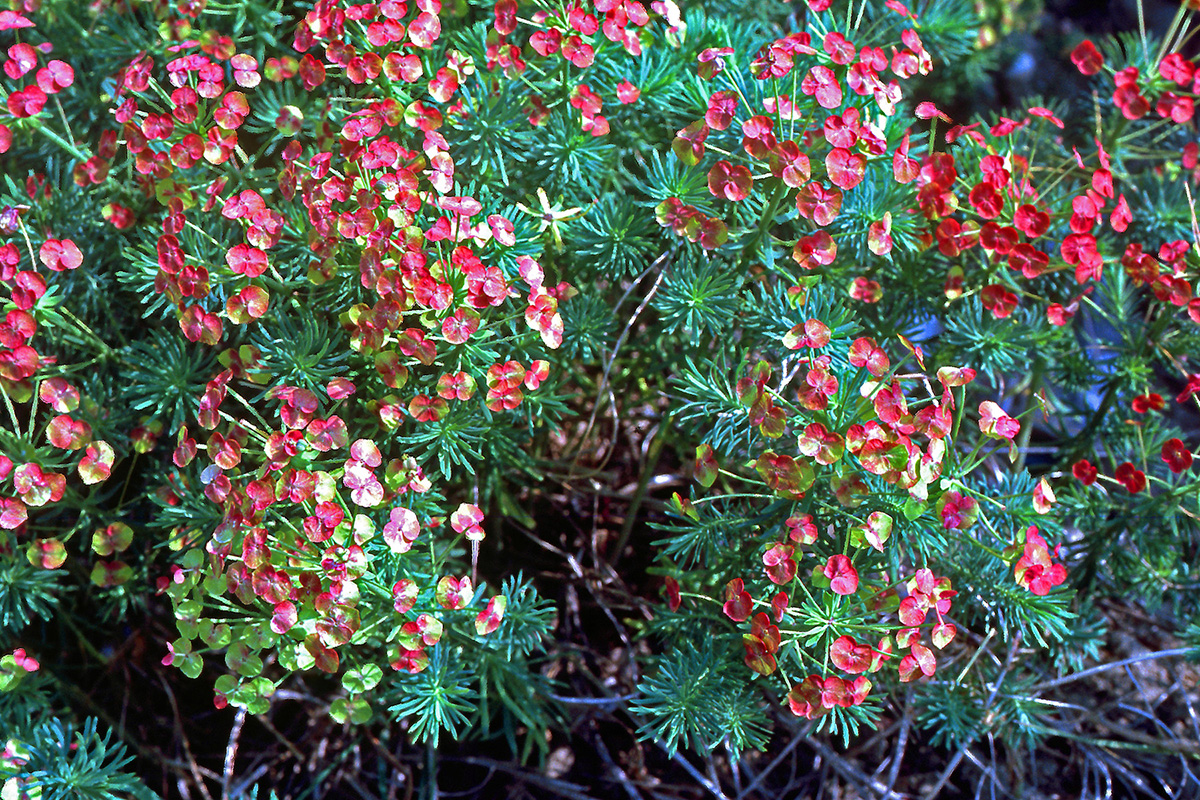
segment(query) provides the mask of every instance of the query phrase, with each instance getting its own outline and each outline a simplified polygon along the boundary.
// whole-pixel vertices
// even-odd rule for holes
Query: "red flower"
[[[1145,414],[1152,410],[1158,411],[1163,409],[1165,405],[1165,401],[1161,395],[1157,393],[1150,393],[1135,397],[1131,402],[1131,406],[1134,411],[1139,414]]]
[[[1084,458],[1074,464],[1072,468],[1072,475],[1085,486],[1089,486],[1096,482],[1098,474],[1097,468]]]
[[[849,595],[857,591],[859,580],[858,574],[847,556],[839,555],[830,556],[822,572],[830,581],[830,587],[837,595]]]
[[[984,401],[979,407],[980,419],[979,423],[981,431],[988,435],[1011,440],[1016,436],[1020,429],[1020,423],[1015,419],[1007,415],[999,405],[992,401]]]
[[[866,162],[862,156],[840,147],[834,147],[826,157],[825,162],[830,182],[844,190],[850,190],[859,184],[864,178]]]
[[[744,583],[742,579],[733,579],[727,585],[725,591],[725,601],[723,605],[723,611],[727,617],[736,622],[744,621],[749,617],[753,604],[752,596],[744,588]]]
[[[827,109],[834,109],[841,105],[843,97],[843,92],[834,72],[825,66],[813,66],[801,81],[801,91],[808,96],[814,96],[821,107]]]
[[[1051,556],[1044,538],[1040,536],[1036,526],[1030,526],[1026,532],[1026,541],[1022,557],[1017,561],[1014,571],[1017,582],[1029,589],[1035,595],[1044,596],[1054,587],[1064,583],[1066,576],[1066,569],[1060,564],[1051,563]]]
[[[1072,52],[1070,56],[1072,62],[1081,73],[1088,76],[1097,74],[1104,65],[1104,57],[1090,40],[1084,39]]]
[[[734,54],[734,49],[729,47],[713,48],[709,47],[699,53],[698,60],[698,66],[697,73],[702,80],[709,80],[722,71],[725,65],[724,57]]]
[[[708,185],[712,196],[736,202],[743,200],[748,196],[753,185],[753,180],[749,168],[743,165],[734,165],[727,161],[719,160],[710,170],[708,174]]]
[[[40,87],[31,85],[22,90],[15,91],[10,94],[7,101],[7,108],[12,115],[19,118],[32,117],[41,112],[47,101],[47,95]]]
[[[814,181],[805,185],[797,195],[796,203],[797,209],[801,216],[811,220],[819,226],[823,227],[830,224],[840,211],[843,199],[842,192],[836,188],[827,188],[819,182]]]
[[[1147,483],[1145,475],[1142,471],[1137,469],[1131,462],[1123,462],[1116,470],[1114,474],[1115,479],[1124,485],[1126,489],[1132,493],[1138,493],[1145,489]]]
[[[1193,461],[1193,455],[1179,438],[1172,438],[1162,445],[1161,458],[1166,463],[1173,473],[1177,474],[1190,468]]]
[[[766,575],[773,583],[781,585],[789,582],[795,577],[797,570],[797,564],[793,557],[794,547],[790,545],[776,544],[763,554],[762,558]]]
[[[874,650],[868,645],[860,645],[850,636],[841,636],[830,646],[829,653],[830,659],[837,668],[851,674],[858,674],[868,671],[872,665]]]
[[[779,628],[772,624],[766,613],[760,611],[753,619],[750,633],[742,636],[745,650],[745,664],[759,674],[768,675],[774,672],[777,666],[774,654],[778,650],[781,640]]]

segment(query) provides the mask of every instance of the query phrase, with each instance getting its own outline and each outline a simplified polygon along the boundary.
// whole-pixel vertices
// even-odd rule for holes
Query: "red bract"
[[[1131,406],[1134,411],[1139,414],[1145,414],[1152,410],[1156,411],[1161,410],[1165,407],[1165,401],[1161,395],[1157,393],[1150,393],[1137,396],[1131,401]]]
[[[937,508],[942,520],[943,528],[948,530],[955,529],[965,530],[971,527],[978,517],[979,509],[978,504],[973,498],[961,494],[954,490],[947,490],[938,501]]]
[[[515,0],[497,0],[494,6],[494,21],[493,26],[496,32],[503,36],[513,33],[517,26],[517,4]]]
[[[27,509],[25,503],[14,498],[0,497],[0,528],[11,530],[18,528],[27,521]]]
[[[851,674],[858,674],[870,671],[874,660],[874,650],[868,645],[859,645],[852,636],[841,636],[830,646],[829,653],[830,660],[838,669]]]
[[[829,557],[822,571],[825,577],[830,580],[830,589],[838,595],[850,595],[857,591],[859,580],[858,574],[847,556],[839,554]]]
[[[564,57],[575,66],[582,69],[591,66],[594,60],[594,51],[591,45],[584,43],[578,35],[570,35],[563,40],[561,50]]]
[[[238,244],[228,250],[225,257],[228,266],[234,272],[252,278],[260,276],[266,271],[268,264],[266,253],[260,249],[243,244]]]
[[[58,59],[49,61],[46,67],[39,69],[35,76],[38,87],[48,94],[56,93],[71,86],[74,81],[74,72],[72,66]]]
[[[481,636],[494,632],[499,626],[503,618],[507,604],[506,596],[500,595],[490,598],[484,609],[477,615],[475,622],[476,633]]]
[[[1064,129],[1065,125],[1062,120],[1055,116],[1053,112],[1046,108],[1041,106],[1028,108],[1030,114],[1047,120],[1060,129]]]
[[[83,255],[74,242],[69,239],[60,240],[54,239],[47,239],[37,253],[37,257],[50,270],[57,272],[76,269],[83,261]]]
[[[840,211],[843,197],[842,192],[836,188],[827,188],[819,182],[815,181],[807,184],[798,192],[796,202],[797,209],[801,216],[811,220],[819,226],[823,227],[830,224]]]
[[[22,345],[7,351],[0,351],[0,377],[13,382],[21,381],[35,374],[40,362],[39,353],[28,345]]]
[[[873,339],[866,337],[860,337],[851,344],[849,351],[849,361],[854,367],[865,368],[875,377],[882,377],[890,368],[890,361],[887,355],[876,343]]]
[[[892,219],[891,212],[884,212],[883,220],[872,222],[868,229],[868,250],[878,256],[887,256],[893,248],[894,242],[891,233]]]
[[[776,670],[777,665],[774,655],[782,641],[778,627],[772,624],[765,613],[759,612],[753,619],[750,633],[742,635],[745,651],[744,661],[751,670],[763,675],[771,674]]]
[[[753,600],[750,594],[745,591],[743,579],[732,579],[725,588],[725,601],[722,609],[724,614],[736,623],[744,621],[749,617],[753,604]]]
[[[1103,68],[1104,60],[1102,55],[1090,40],[1085,39],[1073,50],[1070,56],[1072,62],[1081,73],[1088,76],[1097,74]]]
[[[1020,422],[1007,415],[1001,407],[993,401],[983,401],[979,407],[980,418],[979,425],[982,432],[990,436],[1012,440],[1020,430]]]
[[[773,583],[782,585],[788,583],[795,577],[797,570],[797,564],[793,557],[794,549],[791,545],[775,544],[763,554],[762,558],[766,575]]]
[[[801,83],[801,91],[808,96],[814,96],[821,107],[827,109],[834,109],[841,105],[843,97],[842,89],[834,72],[825,66],[814,66],[806,74]]]
[[[1056,496],[1047,479],[1043,477],[1039,481],[1033,493],[1032,503],[1036,512],[1040,514],[1048,514],[1056,500]]]
[[[982,219],[993,219],[1001,214],[1004,204],[1003,198],[990,183],[985,182],[976,185],[968,195],[968,200]]]
[[[42,89],[35,85],[31,85],[22,90],[15,91],[9,94],[7,101],[7,109],[14,117],[23,118],[35,116],[42,111],[47,101],[47,95]]]
[[[866,162],[862,156],[840,147],[835,147],[826,156],[825,163],[830,182],[844,190],[850,190],[859,184],[864,178]]]
[[[760,160],[765,160],[769,158],[777,145],[777,140],[773,132],[774,122],[771,118],[763,115],[756,115],[742,122],[742,146],[744,151],[753,158]]]
[[[465,576],[461,579],[450,576],[443,576],[438,582],[435,591],[435,599],[440,606],[448,610],[455,610],[465,607],[473,595],[473,587],[469,576]]]
[[[901,661],[899,667],[899,677],[902,682],[909,682],[916,678],[918,672],[928,677],[932,676],[936,670],[936,659],[931,650],[918,642],[911,645],[911,655],[905,656]]]
[[[801,682],[794,685],[788,695],[788,705],[793,714],[808,719],[815,719],[825,714],[828,710],[821,702],[823,682],[820,676],[810,675]]]
[[[1072,475],[1085,486],[1090,486],[1096,481],[1098,474],[1097,468],[1084,458],[1072,465]]]
[[[91,426],[81,420],[75,419],[65,414],[54,417],[47,425],[47,437],[51,444],[58,448],[72,451],[81,449],[90,441],[92,432]]]
[[[640,98],[641,90],[626,80],[622,80],[616,88],[616,92],[619,102],[626,105],[634,103]]]
[[[1052,588],[1063,583],[1066,577],[1066,569],[1060,564],[1051,563],[1051,554],[1043,537],[1039,534],[1036,526],[1030,526],[1027,530],[1023,554],[1014,567],[1016,581],[1027,588],[1035,595],[1043,596],[1049,593]]]
[[[881,511],[874,511],[869,515],[866,523],[856,529],[855,536],[860,532],[867,543],[879,552],[883,552],[883,545],[890,537],[894,522],[891,516]]]
[[[1145,116],[1150,110],[1150,103],[1139,91],[1137,83],[1137,68],[1130,67],[1117,74],[1118,82],[1112,96],[1113,101],[1121,111],[1122,115],[1131,120],[1136,120]],[[1128,69],[1133,71],[1121,81],[1121,73],[1127,73]]]
[[[1013,225],[1031,239],[1039,238],[1048,230],[1050,223],[1050,215],[1029,204],[1023,204],[1014,212]]]
[[[1193,455],[1179,438],[1172,438],[1163,444],[1161,451],[1161,459],[1166,463],[1173,473],[1180,473],[1190,468],[1193,461]]]
[[[1004,286],[997,284],[989,284],[980,293],[981,305],[998,319],[1003,319],[1010,316],[1018,304],[1018,299],[1015,294],[1007,290]]]
[[[754,183],[749,168],[743,165],[734,165],[727,161],[719,160],[710,170],[708,174],[708,184],[710,192],[713,196],[736,202],[747,198]]]
[[[919,165],[916,160],[908,157],[910,145],[910,134],[906,131],[893,156],[893,174],[896,181],[902,184],[906,184],[916,179],[919,174]]]
[[[29,563],[34,566],[49,570],[57,569],[62,566],[66,559],[66,550],[61,540],[53,539],[37,539],[29,543],[26,553]]]
[[[803,347],[818,349],[825,347],[829,343],[831,333],[827,325],[817,319],[810,319],[796,326],[785,335],[784,344],[790,349],[797,349]]]
[[[188,306],[180,317],[179,322],[180,328],[184,335],[189,341],[215,345],[219,342],[222,330],[221,319],[214,314],[206,312],[198,306]]]
[[[21,42],[10,46],[7,51],[8,57],[3,66],[4,72],[9,78],[16,80],[31,71],[37,64],[37,52],[30,44]]]
[[[951,122],[951,118],[935,106],[933,102],[925,101],[918,104],[914,111],[915,115],[921,119],[931,119],[936,118],[948,123]]]
[[[833,263],[837,253],[837,244],[826,231],[818,231],[812,235],[803,237],[793,247],[792,258],[803,268],[809,270],[814,269],[819,266],[826,266]]]
[[[1144,473],[1136,468],[1131,462],[1124,462],[1117,467],[1113,477],[1123,485],[1130,493],[1138,493],[1145,489],[1147,484],[1146,478]]]
[[[706,488],[710,487],[714,484],[719,473],[719,466],[712,445],[704,444],[696,447],[696,456],[694,461],[693,476],[697,482]]]
[[[258,286],[246,286],[226,300],[226,314],[234,324],[245,324],[252,320],[258,319],[265,315],[269,306],[269,296],[266,290]]]
[[[876,281],[860,276],[855,278],[852,282],[850,290],[850,295],[853,299],[868,303],[874,303],[882,299],[882,286]]]
[[[1177,124],[1184,124],[1190,121],[1195,111],[1194,100],[1189,97],[1182,97],[1171,92],[1165,92],[1158,100],[1155,106],[1155,110],[1160,117],[1169,118]]]
[[[0,31],[25,28],[34,27],[34,23],[23,16],[18,12],[8,10],[0,11]]]
[[[704,120],[711,129],[718,130],[726,130],[733,123],[739,104],[737,93],[732,90],[724,90],[713,93],[710,97]]]
[[[1133,218],[1124,194],[1120,194],[1117,204],[1110,216],[1110,225],[1114,231],[1121,232],[1126,231]]]
[[[456,532],[464,534],[468,540],[479,541],[484,538],[484,533],[480,525],[484,518],[482,511],[476,505],[462,503],[451,516],[451,526]]]
[[[845,38],[841,33],[834,31],[825,35],[822,41],[822,46],[824,50],[835,64],[843,65],[850,64],[854,59],[857,52],[854,44]]]
[[[756,79],[761,80],[772,78],[781,78],[787,75],[793,67],[794,63],[792,52],[780,40],[761,47],[751,63],[751,69]]]
[[[681,162],[689,166],[698,164],[705,151],[704,143],[710,132],[709,126],[703,120],[697,120],[679,131],[672,143],[672,151]]]
[[[80,401],[80,392],[62,377],[52,377],[42,382],[39,392],[39,398],[60,413],[68,413],[78,408]]]

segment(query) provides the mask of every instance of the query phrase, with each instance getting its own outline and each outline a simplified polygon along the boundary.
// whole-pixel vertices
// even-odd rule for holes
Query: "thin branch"
[[[970,746],[979,736],[974,736],[963,744],[943,770],[934,786],[924,795],[925,800],[932,800],[938,796],[957,768],[962,759],[966,756]],[[990,709],[996,698],[1017,653],[1022,638],[1019,632],[1013,639],[1001,670],[984,705],[984,710]]]
[[[1095,666],[1060,678],[1042,682],[1034,685],[1028,691],[1032,693],[1067,684],[1113,669],[1120,668],[1144,661],[1162,658],[1170,658],[1186,656],[1194,653],[1196,648],[1186,647],[1145,653],[1119,661]]]
[[[183,726],[182,717],[174,693],[169,684],[161,673],[155,672],[156,676],[166,691],[173,713],[176,727],[187,762],[195,784],[205,800],[214,800],[201,774]]]
[[[912,720],[910,711],[912,707],[912,686],[906,690],[904,707],[902,713],[900,729],[889,769],[887,783],[887,797],[892,796],[899,776],[899,769],[905,753],[909,731],[911,726]]]
[[[718,785],[714,783],[697,769],[677,750],[672,753],[663,741],[656,738],[655,743],[665,752],[669,753],[673,761],[683,767],[686,772],[703,787],[709,791],[718,800],[730,800]]]
[[[222,795],[223,800],[230,800],[230,789],[239,740],[246,719],[247,713],[246,708],[238,708],[226,748],[223,766]]]

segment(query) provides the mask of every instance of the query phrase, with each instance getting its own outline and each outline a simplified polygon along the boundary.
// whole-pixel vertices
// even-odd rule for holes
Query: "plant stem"
[[[766,234],[788,189],[787,185],[780,179],[776,179],[776,183],[768,201],[753,237],[743,249],[739,265],[743,269],[749,266],[749,261],[755,254],[761,241]]]
[[[1015,472],[1020,472],[1025,468],[1026,455],[1032,433],[1032,427],[1031,420],[1027,419],[1019,432],[1016,444],[1018,455],[1014,466]],[[1040,389],[1043,371],[1041,361],[1039,360],[1035,363],[1028,390],[1030,400],[1027,410],[1032,410],[1036,401],[1036,393]]]
[[[671,423],[671,417],[669,413],[663,419],[648,449],[646,461],[641,470],[642,474],[637,487],[631,499],[617,543],[611,554],[610,564],[615,567],[630,538],[637,519],[637,513],[644,499],[664,446]]]

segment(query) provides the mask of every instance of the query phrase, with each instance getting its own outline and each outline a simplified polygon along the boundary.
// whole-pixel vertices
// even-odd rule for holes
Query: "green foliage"
[[[48,0],[15,38],[72,61],[76,77],[45,105],[26,88],[49,77],[4,71],[0,407],[0,639],[54,651],[35,621],[85,611],[103,621],[142,611],[152,575],[173,611],[167,662],[191,678],[216,669],[216,703],[260,715],[294,674],[325,673],[334,698],[319,698],[339,725],[401,724],[412,743],[494,734],[527,757],[565,720],[543,651],[556,611],[525,579],[495,576],[494,554],[522,562],[498,515],[534,522],[533,502],[573,507],[601,409],[613,412],[613,443],[590,472],[597,515],[622,506],[615,565],[639,523],[649,520],[670,608],[645,625],[652,650],[632,707],[641,735],[668,750],[764,749],[774,709],[810,720],[809,732],[849,741],[877,723],[889,697],[912,685],[921,735],[949,749],[992,735],[1013,753],[1035,747],[1059,724],[1043,671],[1078,669],[1103,655],[1102,594],[1193,618],[1199,534],[1192,432],[1195,333],[1194,167],[1177,156],[1194,138],[1159,60],[1188,39],[1182,10],[1163,40],[1127,35],[1101,45],[1107,64],[1080,97],[1029,98],[1018,113],[947,131],[939,105],[979,92],[997,57],[988,33],[1019,28],[1012,3],[833,4],[827,12],[787,3],[650,4],[647,23],[599,11],[595,23],[542,3],[380,5],[398,27],[319,3],[82,4]],[[47,721],[52,680],[12,670],[0,713],[29,716],[18,733],[41,797],[105,797],[139,791],[111,737]],[[104,525],[129,521],[139,545],[114,552]],[[642,586],[627,558],[614,584]],[[613,453],[644,434],[645,452]],[[88,603],[67,607],[81,577]],[[600,483],[633,478],[633,494]]]
[[[196,397],[200,394],[211,375],[214,361],[211,351],[190,344],[161,330],[155,329],[145,339],[132,342],[121,355],[130,365],[125,392],[129,408],[151,417],[165,418],[175,431],[192,416]]]
[[[765,715],[749,690],[742,685],[740,671],[731,671],[729,655],[711,640],[704,640],[699,646],[690,642],[658,659],[656,672],[639,685],[640,698],[632,708],[635,713],[649,715],[641,730],[642,737],[661,739],[671,754],[681,745],[697,750],[712,750],[724,743],[735,755],[746,749],[760,748],[765,744],[768,727]]]
[[[470,687],[470,675],[462,664],[450,654],[449,645],[433,648],[429,666],[418,674],[399,673],[391,678],[385,688],[385,699],[398,698],[388,708],[394,719],[410,718],[411,734],[418,742],[428,742],[436,748],[443,732],[457,738],[461,729],[468,724],[470,715],[475,709],[476,693]]]
[[[16,780],[15,786],[50,800],[70,800],[75,797],[90,800],[117,800],[122,797],[149,798],[156,797],[138,779],[123,770],[133,759],[125,753],[125,746],[111,742],[111,733],[99,734],[95,719],[88,719],[78,731],[60,720],[47,720],[39,723],[25,734],[29,738],[23,747],[28,754],[24,764],[16,769],[0,760],[0,779]]]
[[[722,336],[733,326],[738,306],[736,292],[742,281],[741,276],[686,248],[681,258],[667,267],[663,284],[651,304],[660,313],[663,330],[670,334],[678,334],[693,348]]]
[[[16,550],[12,535],[6,535],[0,540],[4,546],[0,548],[0,640],[22,629],[36,618],[49,619],[57,609],[62,588],[57,574],[30,564],[24,557],[24,553]]]

